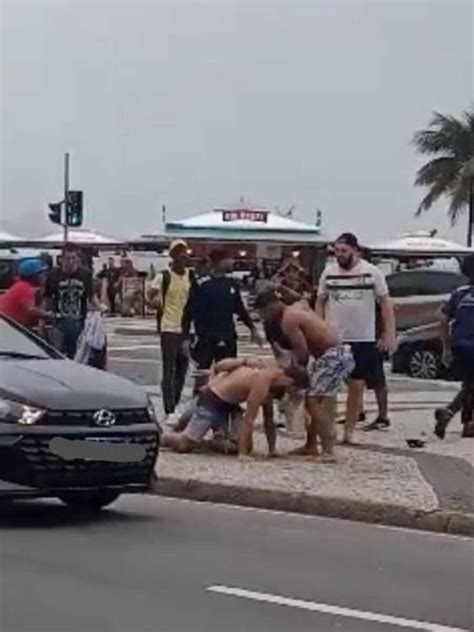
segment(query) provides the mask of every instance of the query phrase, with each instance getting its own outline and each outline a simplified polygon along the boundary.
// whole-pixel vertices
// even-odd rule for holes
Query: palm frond
[[[462,160],[468,159],[474,152],[473,134],[471,126],[473,114],[467,110],[463,115],[463,119],[459,120],[454,117],[443,115],[435,111],[429,125],[429,129],[420,130],[414,134],[413,141],[419,153],[424,154],[434,154],[441,153]]]
[[[450,196],[450,205],[448,210],[448,214],[451,220],[452,224],[454,224],[467,207],[469,201],[472,182],[470,178],[463,177],[460,175],[452,189]]]
[[[457,178],[462,168],[462,163],[450,157],[439,157],[428,162],[418,170],[415,184],[421,186],[426,186],[431,185],[438,181],[442,180],[448,186]]]
[[[418,172],[415,184],[423,186],[429,186],[430,188],[427,194],[421,202],[416,212],[417,217],[424,211],[429,209],[442,195],[449,195],[455,186],[460,174],[463,164],[451,158],[439,158],[431,161],[424,165]]]
[[[416,216],[420,216],[424,211],[429,210],[438,199],[443,195],[448,193],[449,189],[446,185],[442,186],[436,182],[430,189],[421,202],[419,206],[416,211]]]
[[[474,156],[468,160],[464,165],[461,172],[461,176],[464,178],[469,178],[474,180]]]
[[[463,112],[461,119],[434,112],[430,121],[428,129],[420,130],[414,134],[413,141],[419,153],[437,156],[418,169],[415,182],[416,185],[428,187],[428,192],[422,200],[416,212],[416,216],[429,209],[442,195],[450,199],[448,214],[454,224],[469,202],[474,178],[474,108]]]
[[[465,110],[463,113],[462,117],[464,121],[464,125],[470,130],[470,133],[474,135],[474,109],[472,110]],[[474,146],[473,149],[474,151]]]

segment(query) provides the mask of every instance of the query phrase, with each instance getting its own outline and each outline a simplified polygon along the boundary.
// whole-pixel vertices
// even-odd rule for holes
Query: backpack
[[[161,308],[157,310],[157,324],[158,330],[160,329],[162,316],[163,316],[166,298],[167,293],[171,282],[171,272],[168,270],[164,270],[162,273],[161,296]],[[190,269],[188,271],[188,276],[191,287],[196,281],[194,270]]]
[[[457,290],[456,301],[451,336],[451,342],[453,347],[474,347],[474,286],[463,286]]]
[[[163,310],[165,303],[166,297],[171,281],[171,274],[169,270],[164,270],[162,273],[161,296],[162,300],[161,299]],[[193,270],[189,268],[188,273],[190,287],[195,281],[195,275]]]

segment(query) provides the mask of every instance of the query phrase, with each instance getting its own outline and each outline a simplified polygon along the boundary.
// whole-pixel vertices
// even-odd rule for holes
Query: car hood
[[[105,408],[144,408],[147,404],[147,398],[144,390],[131,382],[118,376],[67,360],[5,360],[0,363],[0,396],[14,398],[42,408],[54,410],[85,410]]]
[[[441,336],[441,326],[439,322],[429,324],[411,328],[401,331],[397,336],[395,351],[397,351],[406,344],[413,344],[428,341],[439,340]]]

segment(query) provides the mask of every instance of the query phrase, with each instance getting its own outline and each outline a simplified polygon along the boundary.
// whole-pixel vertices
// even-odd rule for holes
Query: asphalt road
[[[473,542],[454,537],[390,529],[356,523],[203,504],[154,497],[128,498],[121,500],[95,519],[78,516],[52,501],[20,505],[0,512],[0,602],[2,631],[160,632],[237,631],[298,631],[389,632],[393,630],[427,630],[431,632],[450,632],[454,629],[470,630],[473,626]]]
[[[158,337],[153,336],[125,335],[110,333],[109,338],[109,369],[140,384],[155,388],[161,378],[161,357]],[[392,376],[388,373],[389,392],[403,392],[432,391],[435,395],[441,388],[455,391],[458,386],[454,383],[447,383],[437,380],[419,380],[400,375]],[[239,354],[250,354],[263,353],[254,345],[249,343],[247,335],[239,343]],[[271,353],[268,347],[262,352],[267,355]]]

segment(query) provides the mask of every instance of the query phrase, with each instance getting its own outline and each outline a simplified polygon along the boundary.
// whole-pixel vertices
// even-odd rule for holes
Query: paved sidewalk
[[[301,444],[301,439],[278,436],[279,459],[266,459],[265,441],[259,427],[256,432],[254,459],[242,462],[235,457],[203,452],[183,456],[162,450],[159,460],[159,494],[309,513],[409,527],[474,535],[474,492],[473,463],[474,439],[460,439],[460,423],[454,423],[443,443],[431,434],[431,409],[413,410],[406,409],[391,412],[392,427],[389,431],[357,432],[358,447],[337,447],[338,464],[332,465],[323,464],[314,459],[286,456],[287,452]],[[406,438],[423,436],[427,442],[425,447],[419,450],[408,448]],[[420,406],[421,394],[415,403]]]
[[[391,376],[388,371],[390,417],[392,424],[388,431],[357,432],[358,447],[349,448],[339,447],[337,451],[339,462],[335,465],[327,465],[299,458],[283,456],[271,461],[264,458],[264,442],[259,430],[256,437],[257,459],[243,464],[235,458],[206,453],[178,455],[163,451],[159,459],[159,493],[224,502],[327,515],[443,531],[474,534],[474,439],[461,439],[461,425],[458,419],[454,419],[443,442],[433,435],[433,409],[449,402],[457,388],[457,384],[440,381],[413,380],[404,376]],[[109,331],[114,332],[111,337],[111,349],[118,369],[123,372],[133,366],[132,380],[142,371],[158,379],[160,359],[159,346],[146,334],[155,335],[154,320],[135,320],[115,318],[108,322]],[[278,446],[283,454],[301,443],[304,434],[291,438],[279,436]],[[260,353],[239,327],[240,351],[242,355]],[[376,406],[373,393],[367,392],[364,403],[368,421],[376,417]],[[159,386],[148,386],[147,390],[154,396],[159,419],[163,419]],[[426,443],[422,449],[408,448],[407,439],[420,438]],[[345,394],[340,394],[337,415],[343,416]],[[191,381],[189,378],[184,393],[184,401],[191,397]]]
[[[242,463],[237,458],[205,454],[178,455],[163,451],[160,455],[158,468],[159,478],[155,491],[160,495],[206,501],[325,516],[404,527],[474,536],[474,515],[471,502],[470,511],[443,507],[433,488],[423,475],[414,460],[403,456],[381,455],[348,449],[336,466],[300,461],[296,458],[275,460],[257,459]]]
[[[395,456],[346,448],[338,450],[338,464],[323,464],[314,459],[287,456],[271,459],[266,458],[264,440],[261,434],[256,435],[254,457],[246,462],[234,457],[205,453],[179,455],[164,450],[160,456],[159,472],[161,476],[192,480],[196,478],[203,482],[230,485],[244,483],[250,489],[275,490],[321,496],[327,498],[338,498],[396,505],[427,511],[438,509],[439,503],[436,495],[430,485],[426,482],[413,459],[401,456]],[[291,439],[279,438],[280,453],[287,452],[299,444]],[[392,485],[396,479],[397,485]]]

